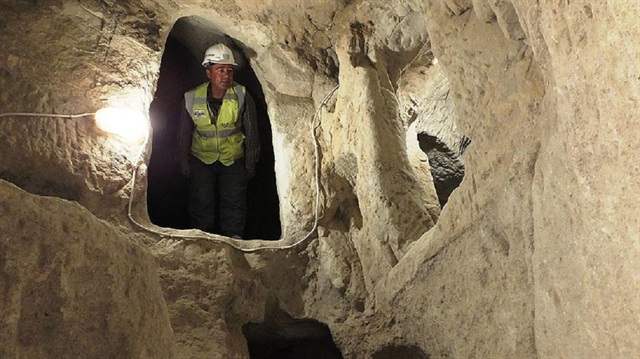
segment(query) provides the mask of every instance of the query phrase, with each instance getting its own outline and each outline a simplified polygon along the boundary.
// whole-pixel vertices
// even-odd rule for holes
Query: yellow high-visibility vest
[[[226,91],[217,118],[214,122],[211,117],[211,112],[208,107],[207,99],[208,81],[185,94],[185,106],[193,121],[195,128],[193,132],[191,150],[192,154],[203,162],[209,164],[218,161],[227,166],[231,165],[234,161],[244,156],[244,135],[242,131],[242,122],[241,118],[246,88],[234,82],[233,86]]]

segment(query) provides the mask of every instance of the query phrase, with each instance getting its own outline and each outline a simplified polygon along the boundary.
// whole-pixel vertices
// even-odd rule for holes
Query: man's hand
[[[251,169],[247,168],[247,180],[248,180],[252,179],[255,175],[255,169]]]
[[[188,163],[184,162],[185,163],[181,162],[180,165],[180,173],[186,177],[188,178],[190,174],[190,169]]]

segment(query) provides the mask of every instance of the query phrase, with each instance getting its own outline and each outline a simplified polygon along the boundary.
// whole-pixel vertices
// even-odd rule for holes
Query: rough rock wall
[[[640,168],[637,160],[640,144],[636,135],[638,131],[637,115],[640,108],[640,69],[637,62],[640,57],[640,3],[636,1],[590,2],[562,2],[553,7],[549,1],[542,2],[536,7],[531,7],[520,1],[513,3],[541,68],[547,90],[540,116],[535,119],[540,123],[540,147],[534,173],[533,195],[535,253],[532,257],[536,314],[535,331],[539,355],[545,357],[582,357],[602,354],[614,357],[636,357],[640,351],[638,342],[632,333],[640,332],[640,303],[637,298],[640,291],[640,264],[639,203],[631,194],[640,191]]]
[[[158,276],[158,266],[153,255],[142,246],[143,242],[129,232],[116,229],[112,224],[98,220],[89,211],[75,203],[55,198],[34,196],[5,181],[0,181],[0,334],[0,358],[173,358],[173,333]]]
[[[403,119],[409,128],[407,132],[407,144],[408,148],[414,147],[413,152],[420,155],[419,160],[423,162],[428,162],[430,172],[438,197],[440,206],[444,207],[450,195],[460,184],[464,176],[464,161],[463,152],[471,141],[459,131],[456,125],[455,106],[448,81],[430,48],[419,55],[403,73],[398,90],[398,97],[402,106]]]
[[[246,255],[209,239],[175,238],[193,233],[162,229],[164,237],[148,233],[148,247],[159,260],[161,284],[174,335],[149,336],[175,346],[177,358],[243,358],[248,355],[241,329],[244,323],[264,321],[281,310],[296,318],[312,318],[327,324],[346,358],[389,358],[400,352],[417,357],[511,357],[638,356],[638,271],[637,205],[627,193],[637,192],[638,169],[631,154],[639,152],[631,117],[638,107],[637,68],[632,67],[639,51],[638,3],[591,4],[537,3],[498,1],[292,1],[277,2],[248,0],[215,2],[115,1],[62,1],[35,7],[23,2],[1,5],[2,41],[7,50],[0,56],[0,106],[4,111],[73,113],[91,111],[109,102],[148,106],[157,76],[163,43],[177,18],[194,15],[209,28],[230,35],[243,50],[262,85],[272,121],[284,244],[291,244],[304,235],[314,222],[315,166],[311,122],[323,99],[338,83],[340,87],[316,120],[319,151],[320,218],[317,235],[292,250],[268,250]],[[0,119],[0,176],[31,192],[73,200],[115,225],[130,226],[125,216],[133,163],[144,146],[123,144],[101,135],[86,119],[4,118]],[[408,126],[398,94],[403,73],[429,44],[449,82],[460,129],[474,141],[465,156],[466,178],[441,214],[424,166],[406,138]],[[144,175],[142,170],[133,215],[145,225]],[[59,200],[55,207],[64,213],[77,206]],[[134,286],[136,281],[123,272],[115,277]],[[118,258],[113,261],[127,268],[136,259]],[[3,320],[16,316],[19,306],[3,312]],[[18,274],[8,274],[1,284],[20,280]],[[54,216],[41,221],[58,225],[65,221]],[[38,236],[25,230],[7,238]],[[72,325],[83,327],[87,318],[75,317]],[[83,288],[81,280],[70,280],[69,288]],[[618,53],[614,60],[602,59],[601,53]],[[105,351],[94,357],[118,356]],[[594,92],[593,78],[601,79]],[[1,227],[13,228],[9,219]],[[88,215],[86,221],[102,223]]]
[[[429,328],[416,339],[444,357],[636,357],[640,350],[632,334],[639,331],[639,279],[637,203],[621,191],[637,191],[638,167],[632,154],[638,152],[638,141],[632,138],[637,129],[629,122],[638,109],[638,68],[633,64],[638,54],[638,2],[589,3],[573,2],[501,2],[427,1],[427,22],[434,51],[449,79],[459,115],[458,124],[474,141],[465,157],[466,178],[443,213],[436,227],[416,244],[394,270],[381,292],[389,296],[395,286],[398,295],[390,295],[393,308],[409,315],[399,322],[417,322]]]
[[[411,322],[428,329],[416,336],[408,330],[407,335],[436,357],[536,357],[535,340],[533,335],[534,305],[530,263],[533,250],[531,240],[533,223],[530,192],[533,175],[531,170],[536,154],[536,121],[526,120],[535,116],[535,107],[544,93],[540,72],[530,50],[524,42],[506,39],[498,21],[487,22],[478,18],[470,3],[461,8],[436,1],[428,2],[425,10],[433,51],[449,80],[460,129],[473,140],[465,155],[465,179],[449,200],[435,228],[415,244],[379,289],[381,296],[388,296],[400,323]]]
[[[159,45],[162,41],[154,9],[106,2],[93,2],[59,1],[34,5],[27,2],[8,3],[2,4],[2,39],[4,50],[0,60],[0,75],[2,113],[12,112],[56,114],[60,115],[90,113],[108,105],[126,106],[138,110],[147,111],[159,67]],[[2,145],[0,172],[4,178],[33,193],[55,196],[79,202],[100,217],[122,222],[126,198],[130,190],[132,166],[140,153],[140,146],[123,144],[100,135],[89,115],[79,118],[21,117],[4,118],[0,123]]]

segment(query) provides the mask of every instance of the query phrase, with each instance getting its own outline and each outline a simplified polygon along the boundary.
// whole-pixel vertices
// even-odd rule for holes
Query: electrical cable
[[[73,118],[84,117],[92,115],[95,115],[95,113],[69,114],[71,115],[50,114],[44,113],[29,113],[17,112],[15,113],[4,113],[0,114],[0,117],[14,117],[18,116],[33,117],[44,117],[67,118]]]
[[[314,222],[310,231],[303,237],[299,240],[291,244],[282,246],[275,246],[269,245],[252,248],[243,248],[229,241],[214,237],[211,235],[197,235],[175,234],[165,233],[148,227],[140,223],[134,219],[132,214],[133,200],[135,196],[135,191],[137,172],[140,166],[143,154],[146,149],[149,137],[147,132],[140,150],[136,159],[132,173],[131,186],[127,209],[127,216],[132,223],[142,230],[158,235],[163,238],[188,240],[191,239],[201,239],[225,244],[239,251],[247,253],[273,249],[290,249],[306,241],[316,231],[319,219],[320,194],[319,175],[319,162],[318,143],[315,133],[317,118],[320,111],[326,104],[340,85],[336,85],[323,99],[313,116],[311,124],[311,136],[313,140],[314,148],[314,165],[315,193]],[[27,113],[18,112],[14,113],[1,113],[0,117],[13,117],[18,116],[41,117],[72,118],[83,117],[93,115],[96,113],[87,113],[67,115],[39,113]]]

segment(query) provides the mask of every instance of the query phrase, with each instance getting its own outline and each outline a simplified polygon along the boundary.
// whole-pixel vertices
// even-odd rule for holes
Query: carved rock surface
[[[65,357],[103,358],[247,358],[248,351],[242,328],[249,323],[281,323],[283,319],[311,319],[326,325],[344,358],[537,358],[640,357],[640,309],[637,298],[640,288],[640,205],[633,194],[640,192],[639,123],[640,2],[632,1],[414,0],[395,2],[379,0],[275,1],[62,0],[47,2],[19,1],[0,4],[0,111],[53,114],[91,113],[107,104],[126,106],[146,112],[153,98],[166,40],[171,32],[197,59],[211,41],[229,41],[242,53],[262,88],[271,125],[282,234],[281,241],[235,241],[197,231],[161,228],[149,222],[146,204],[146,169],[153,141],[128,145],[97,130],[90,115],[75,118],[5,115],[0,116],[0,239],[0,324],[3,357]],[[465,177],[441,211],[426,157],[417,147],[416,134],[427,130],[453,149],[463,134],[472,140],[464,155]]]
[[[34,196],[5,181],[0,181],[0,286],[0,358],[13,358],[168,358],[173,358],[173,333],[158,276],[158,267],[153,256],[141,244],[140,238],[120,231],[110,224],[98,219],[82,206],[61,199]]]

